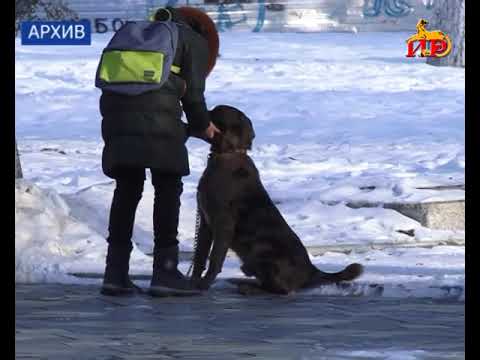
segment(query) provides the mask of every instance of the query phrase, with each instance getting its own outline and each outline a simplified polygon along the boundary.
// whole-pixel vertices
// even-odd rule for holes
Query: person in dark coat
[[[185,144],[189,136],[211,138],[219,131],[210,120],[204,97],[206,78],[213,68],[218,54],[219,41],[215,25],[208,15],[195,8],[167,8],[156,11],[153,21],[162,21],[169,17],[178,24],[179,37],[173,65],[181,70],[177,73],[171,72],[167,81],[161,89],[133,96],[103,91],[100,100],[100,110],[102,117],[102,136],[105,144],[102,157],[102,167],[105,174],[116,180],[109,221],[108,247],[102,293],[108,295],[132,294],[139,290],[131,281],[128,274],[130,255],[133,248],[131,240],[137,206],[142,196],[146,168],[150,170],[155,193],[153,215],[154,249],[153,273],[149,291],[152,296],[181,295],[197,294],[190,283],[177,268],[179,251],[177,236],[181,193],[183,189],[182,177],[189,174],[188,152]],[[189,125],[181,120],[182,107]]]

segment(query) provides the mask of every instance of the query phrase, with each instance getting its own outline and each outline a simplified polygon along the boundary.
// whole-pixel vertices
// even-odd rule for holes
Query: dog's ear
[[[248,125],[248,127],[250,135],[252,140],[254,139],[256,135],[254,130],[252,121],[245,115],[243,113],[244,119],[243,119]]]
[[[235,150],[236,148],[234,139],[232,139],[231,133],[226,130],[219,129],[223,132],[215,134],[213,138],[209,142],[211,145],[211,150],[215,152],[221,153],[228,152]]]
[[[215,126],[221,131],[225,131],[225,119],[224,121],[225,116],[223,107],[220,105],[214,108],[214,109],[209,111],[210,119]]]
[[[221,132],[220,134],[216,133],[212,139],[205,140],[211,145],[211,150],[217,152],[223,152],[224,148],[225,148],[224,144],[225,140],[224,138],[225,128],[225,124],[224,117],[222,114],[222,106],[216,106],[215,108],[209,111],[210,120]]]
[[[245,136],[244,141],[243,139],[245,148],[250,149],[251,149],[252,143],[256,135],[251,121],[245,114],[241,113],[242,119],[241,119],[243,124],[245,124],[244,129]]]

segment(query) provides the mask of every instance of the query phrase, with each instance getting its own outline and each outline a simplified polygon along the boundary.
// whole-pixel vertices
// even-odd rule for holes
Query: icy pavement
[[[54,285],[20,285],[16,284],[16,317],[15,346],[17,359],[121,360],[148,359],[240,359],[351,360],[368,359],[391,360],[444,360],[464,359],[464,306],[457,302],[414,299],[391,300],[366,297],[313,297],[308,295],[243,297],[223,289],[199,297],[154,299],[144,295],[127,298],[112,298],[99,295],[98,287]]]
[[[464,69],[431,67],[421,60],[405,58],[405,39],[411,34],[403,33],[313,34],[222,33],[221,38],[221,56],[207,84],[207,102],[210,108],[220,104],[230,104],[242,110],[251,118],[257,134],[251,155],[258,167],[264,184],[288,222],[307,246],[417,243],[464,238],[464,232],[431,230],[392,210],[379,208],[350,209],[346,201],[397,202],[463,199],[463,190],[433,191],[416,188],[440,185],[464,184]],[[66,271],[80,269],[102,271],[108,215],[114,184],[101,173],[100,117],[98,110],[99,91],[93,87],[94,74],[101,50],[109,38],[95,34],[91,47],[29,47],[16,44],[16,133],[26,179],[61,195],[53,203],[41,204],[17,192],[16,281],[74,281],[64,277]],[[424,290],[432,286],[464,286],[464,247],[445,246],[426,250],[407,249],[401,255],[388,249],[370,254],[324,255],[315,261],[339,269],[355,259],[367,264],[368,274],[375,274],[368,281],[376,282],[382,274],[400,283],[420,284]],[[184,179],[179,234],[182,250],[191,250],[194,230],[196,183],[206,164],[208,149],[205,144],[193,139],[188,142],[192,174]],[[136,219],[134,240],[137,246],[132,266],[141,273],[150,268],[152,260],[140,253],[152,251],[152,220],[153,190],[147,181]],[[398,231],[414,231],[415,237]],[[380,267],[375,261],[384,261]]]

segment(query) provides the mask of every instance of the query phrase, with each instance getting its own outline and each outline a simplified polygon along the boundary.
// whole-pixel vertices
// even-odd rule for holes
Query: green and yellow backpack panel
[[[181,70],[172,64],[174,58],[178,40],[178,29],[176,24],[171,21],[158,22],[138,21],[129,22],[117,31],[103,52],[97,71],[95,86],[101,89],[129,95],[135,95],[160,88],[168,78],[171,71],[178,74]]]

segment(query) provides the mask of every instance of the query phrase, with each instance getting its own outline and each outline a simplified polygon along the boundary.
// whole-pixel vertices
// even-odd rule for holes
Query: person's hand
[[[210,122],[208,127],[205,131],[205,133],[208,139],[212,139],[215,135],[217,133],[221,133],[221,131],[211,122]]]

